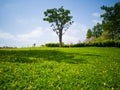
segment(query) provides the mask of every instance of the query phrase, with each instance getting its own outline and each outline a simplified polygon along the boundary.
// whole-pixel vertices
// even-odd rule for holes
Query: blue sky
[[[88,28],[92,28],[97,22],[101,22],[100,14],[105,13],[99,8],[103,5],[110,6],[112,6],[117,2],[120,0],[0,0],[0,46],[12,46],[23,47],[32,46],[34,42],[35,44],[36,42],[37,46],[50,42],[58,42],[58,37],[55,32],[52,31],[52,28],[50,28],[50,24],[47,22],[43,21],[44,16],[43,12],[47,9],[56,8],[60,8],[58,7],[64,6],[65,9],[69,9],[71,12],[71,14],[73,17],[74,24],[68,29],[63,37],[63,42],[68,43],[66,44],[72,43],[76,43],[80,41],[84,41],[86,37],[86,33],[88,29]]]

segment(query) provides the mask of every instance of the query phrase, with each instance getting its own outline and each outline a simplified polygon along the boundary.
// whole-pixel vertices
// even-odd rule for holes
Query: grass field
[[[0,49],[0,90],[14,90],[18,89],[23,90],[37,90],[35,89],[42,90],[120,90],[120,48],[112,48],[90,47],[86,47],[84,48],[34,48],[14,49]]]

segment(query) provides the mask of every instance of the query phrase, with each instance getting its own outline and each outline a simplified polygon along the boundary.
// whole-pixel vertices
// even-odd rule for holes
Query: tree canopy
[[[120,39],[120,2],[117,3],[113,6],[109,7],[105,6],[103,6],[100,8],[106,12],[100,16],[103,18],[102,25],[104,30],[109,32],[110,36],[111,34],[111,39],[115,39],[113,40],[118,39]]]
[[[92,36],[92,30],[90,29],[88,29],[87,34],[87,38],[91,38]]]
[[[58,8],[48,9],[44,12],[45,18],[42,19],[45,21],[49,21],[47,22],[51,23],[51,28],[52,26],[54,33],[55,31],[58,36],[59,38],[60,48],[62,45],[62,36],[65,32],[70,26],[71,24],[72,26],[73,21],[71,20],[72,18],[73,17],[68,14],[70,14],[70,10],[67,10],[62,7],[64,6],[61,7],[57,9]]]
[[[93,36],[96,37],[96,38],[101,36],[102,32],[102,25],[100,23],[96,23],[98,24],[94,26],[93,29]]]
[[[103,17],[102,23],[100,23],[102,24],[98,23],[93,27],[92,32],[92,36],[96,38],[100,38],[98,37],[102,38],[107,39],[117,40],[120,40],[120,2],[116,3],[114,6],[110,6],[108,7],[109,6],[104,6],[104,5],[100,8],[105,11],[101,16],[102,19]],[[88,31],[86,35],[88,36],[90,34],[87,34],[91,31]]]

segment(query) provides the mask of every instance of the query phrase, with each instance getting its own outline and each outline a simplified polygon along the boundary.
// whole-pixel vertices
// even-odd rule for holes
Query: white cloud
[[[92,14],[94,17],[100,17],[101,14],[97,12]]]
[[[4,32],[0,32],[0,39],[13,39],[14,37],[12,34]]]
[[[38,45],[44,44],[50,42],[56,42],[60,41],[58,39],[58,37],[55,32],[54,32],[49,28],[36,27],[35,29],[28,33],[22,34],[18,34],[14,35],[10,33],[2,32],[0,32],[0,41],[3,43],[0,43],[0,46],[5,44],[5,45],[18,46],[30,46],[34,44],[32,43],[36,43]],[[65,33],[63,36],[63,42],[68,43],[78,43],[76,42],[81,41],[85,40],[87,30],[88,30],[87,26],[86,26],[83,24],[78,23],[74,23]]]
[[[19,40],[21,42],[25,42],[31,45],[34,43],[36,43],[38,45],[44,44],[48,42],[57,42],[57,39],[55,38],[58,38],[55,33],[51,30],[47,28],[37,27],[35,27],[37,28],[33,30],[29,33],[24,34],[20,34],[16,35],[16,36],[18,40],[15,40],[18,41]]]
[[[38,38],[43,34],[42,29],[43,28],[37,27],[36,29],[28,33],[24,34],[20,34],[16,35],[16,38],[22,41],[27,41],[25,40],[30,41],[32,39]]]
[[[63,35],[63,40],[64,42],[69,44],[70,43],[75,43],[79,41],[79,38],[67,35],[65,35],[64,37]]]
[[[84,41],[86,37],[86,33],[88,29],[86,25],[79,23],[74,23],[70,28],[65,34],[63,37],[63,41],[67,43],[76,43],[80,41]]]
[[[17,46],[21,46],[19,47],[24,46],[30,46],[34,43],[36,43],[38,45],[45,44],[47,42],[57,42],[58,37],[57,37],[53,31],[47,28],[36,27],[35,29],[28,33],[22,34],[18,34],[14,35],[10,33],[6,32],[0,32],[0,46],[12,46],[10,45]]]

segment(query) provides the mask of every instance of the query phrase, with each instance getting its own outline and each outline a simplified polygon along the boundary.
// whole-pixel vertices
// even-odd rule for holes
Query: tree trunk
[[[62,29],[60,29],[59,32],[59,47],[62,47]]]

